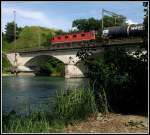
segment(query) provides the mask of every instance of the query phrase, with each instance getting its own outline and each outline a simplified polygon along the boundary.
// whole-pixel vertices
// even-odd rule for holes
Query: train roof
[[[87,32],[81,32],[69,33],[64,34],[60,35],[53,36],[56,37],[65,36],[70,35],[81,34],[88,33],[92,33],[96,31],[89,31]]]

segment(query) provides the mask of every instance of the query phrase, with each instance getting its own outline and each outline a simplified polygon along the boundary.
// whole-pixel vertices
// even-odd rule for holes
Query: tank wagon
[[[143,24],[139,24],[135,25],[135,24],[133,25],[123,26],[119,26],[109,27],[103,30],[102,37],[107,38],[113,38],[128,37],[133,37],[137,36],[135,37],[142,36],[143,34],[144,27]]]

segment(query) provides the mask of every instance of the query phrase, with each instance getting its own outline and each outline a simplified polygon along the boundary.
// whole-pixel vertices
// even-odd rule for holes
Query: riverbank
[[[8,73],[2,73],[2,76],[16,76],[14,74]]]
[[[33,73],[25,73],[21,72],[23,73],[19,73],[16,75],[21,76],[35,76],[35,74]],[[50,74],[49,77],[64,77],[62,75],[58,73],[59,74]],[[2,73],[2,76],[15,76],[15,74],[7,73]]]
[[[65,128],[64,132],[69,133],[148,133],[148,117],[144,116],[136,115],[126,115],[113,113],[109,113],[106,115],[100,115],[96,117],[90,117],[86,120],[82,122],[76,123],[74,123],[70,125]]]
[[[89,88],[84,89],[82,83],[81,79],[75,80],[53,77],[54,78],[46,77],[13,77],[13,82],[11,77],[4,77],[3,84],[3,88],[8,90],[3,90],[3,108],[7,113],[10,109],[14,111],[9,114],[3,113],[2,122],[2,127],[3,132],[8,133],[125,133],[137,133],[139,132],[144,133],[148,132],[148,118],[144,116],[136,115],[125,115],[121,114],[107,113],[107,115],[101,115],[106,113],[102,107],[101,110],[102,113],[99,113],[96,105],[95,98],[93,91]],[[35,106],[31,103],[37,103],[39,104],[39,108]],[[12,91],[14,92],[13,97],[15,98],[12,98]],[[54,86],[58,91],[54,91]],[[19,94],[23,92],[24,96]],[[34,98],[29,98],[28,94],[29,95]],[[38,100],[42,102],[40,102],[34,102]],[[40,107],[40,103],[44,106]],[[88,81],[83,80],[84,83]],[[23,98],[27,100],[22,101]],[[15,85],[19,83],[21,85]],[[13,90],[8,87],[12,88],[13,85]],[[21,87],[22,91],[19,91]],[[29,104],[29,99],[31,100]],[[44,100],[47,102],[43,102]],[[68,91],[65,90],[68,89]]]
[[[7,114],[3,113],[3,132],[8,133],[45,133],[59,131],[67,125],[76,121],[81,121],[85,119],[89,116],[98,114],[97,113],[97,111],[93,93],[94,92],[89,89],[86,90],[82,89],[74,89],[66,91],[64,90],[58,91],[54,99],[53,97],[53,106],[49,112],[44,111],[45,106],[40,111],[33,110],[31,111],[30,107],[26,108],[26,110],[29,110],[27,114],[22,115],[15,112],[17,111],[11,111],[11,112]],[[48,106],[47,107],[50,109]]]
[[[7,122],[7,126],[3,127],[3,133],[12,133],[10,132],[17,133],[23,133],[21,132],[28,133],[78,133],[148,133],[148,117],[134,114],[127,115],[114,113],[107,113],[107,115],[101,115],[103,114],[99,113],[96,115],[92,115],[82,120],[73,121],[67,124],[64,121],[56,119],[53,118],[52,115],[48,115],[35,113],[30,116],[26,117],[17,117],[12,113],[13,114],[3,117],[3,121],[6,123]],[[9,128],[7,127],[9,124]],[[13,117],[13,120],[9,120],[12,119]]]

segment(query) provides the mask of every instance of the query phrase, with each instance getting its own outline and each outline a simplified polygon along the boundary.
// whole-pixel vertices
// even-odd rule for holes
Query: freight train
[[[143,24],[138,24],[136,25],[119,26],[109,27],[107,28],[102,31],[101,39],[111,39],[122,38],[127,37],[125,38],[132,37],[138,37],[143,35],[144,28]],[[91,32],[84,32],[74,33],[62,35],[56,36],[52,38],[51,42],[52,46],[59,45],[57,44],[62,44],[64,43],[69,45],[69,43],[76,43],[88,41],[94,41],[94,40],[96,41],[99,37],[97,36],[97,32],[93,31],[89,31]]]

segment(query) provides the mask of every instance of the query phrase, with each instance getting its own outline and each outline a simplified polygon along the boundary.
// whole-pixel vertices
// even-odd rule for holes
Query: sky
[[[92,17],[96,19],[101,19],[102,13],[102,9],[108,10],[127,17],[127,22],[130,24],[143,23],[144,13],[143,11],[144,9],[142,2],[143,1],[89,1],[6,1],[2,1],[1,6],[1,28],[4,33],[5,29],[5,25],[9,22],[11,22],[14,20],[14,16],[13,12],[15,9],[16,13],[16,22],[19,27],[30,26],[40,26],[49,28],[60,29],[67,31],[71,29],[73,20],[78,19],[86,19]]]

